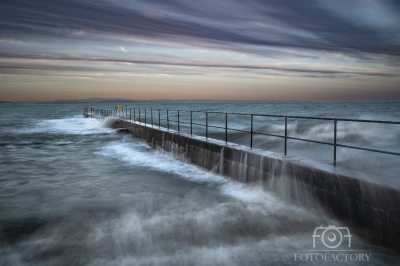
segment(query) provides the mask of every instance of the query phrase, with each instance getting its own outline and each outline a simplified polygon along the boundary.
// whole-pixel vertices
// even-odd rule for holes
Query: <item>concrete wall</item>
[[[235,179],[242,182],[259,182],[283,196],[300,203],[308,200],[310,196],[315,199],[330,213],[343,221],[355,232],[371,243],[400,252],[400,191],[379,185],[360,180],[341,174],[328,171],[310,166],[295,158],[289,158],[282,155],[250,148],[239,145],[182,133],[157,127],[148,127],[138,123],[129,123],[116,119],[108,125],[113,128],[125,128],[133,135],[144,140],[150,145],[187,162]],[[304,193],[306,189],[309,193]]]

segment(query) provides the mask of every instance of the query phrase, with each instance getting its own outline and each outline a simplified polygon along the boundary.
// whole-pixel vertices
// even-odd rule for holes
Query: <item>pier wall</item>
[[[281,195],[299,203],[315,200],[329,213],[342,221],[355,232],[368,241],[377,245],[382,246],[400,253],[400,191],[347,176],[342,174],[324,170],[308,165],[300,160],[271,152],[254,149],[236,144],[178,132],[136,122],[131,123],[118,119],[112,119],[109,123],[109,127],[122,129],[146,141],[149,145],[184,161],[242,182],[259,182]],[[309,193],[303,193],[305,189]]]

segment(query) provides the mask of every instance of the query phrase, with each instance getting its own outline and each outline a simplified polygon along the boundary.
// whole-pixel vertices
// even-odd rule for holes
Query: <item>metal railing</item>
[[[249,133],[250,135],[250,148],[253,148],[253,135],[261,135],[275,137],[284,139],[284,154],[287,155],[287,139],[333,146],[333,165],[336,165],[336,151],[338,146],[339,147],[374,152],[400,156],[400,153],[396,152],[374,149],[337,143],[337,125],[339,121],[346,122],[372,123],[387,124],[393,124],[400,125],[400,122],[392,121],[365,120],[357,119],[350,119],[328,118],[318,117],[296,116],[272,115],[260,114],[233,113],[212,111],[208,112],[200,111],[176,110],[164,109],[142,108],[129,108],[129,119],[132,123],[132,109],[133,109],[133,121],[140,122],[144,120],[144,124],[147,125],[147,110],[150,110],[151,126],[154,127],[154,118],[158,118],[158,127],[161,128],[161,121],[166,121],[167,129],[170,130],[170,122],[176,123],[178,132],[180,132],[180,125],[185,124],[190,125],[190,134],[193,135],[193,126],[205,126],[205,137],[208,138],[208,132],[209,128],[222,129],[225,131],[225,142],[228,142],[228,130],[236,132]],[[333,142],[328,142],[303,138],[300,138],[288,135],[288,119],[298,119],[317,120],[332,121],[334,127],[333,132]],[[259,132],[253,130],[253,123],[254,117],[263,117],[284,118],[284,123],[285,127],[284,131],[284,135],[272,134],[271,133]],[[246,130],[228,127],[228,115],[250,116],[250,130]],[[225,127],[209,125],[208,116],[210,114],[223,114],[225,117]],[[110,109],[100,109],[99,114],[103,116],[117,116],[122,114],[120,112]],[[205,113],[205,124],[193,122],[193,113]],[[190,121],[180,121],[180,112],[190,112]],[[170,119],[170,112],[177,112],[177,120]],[[163,111],[167,114],[165,118],[161,118],[161,111]],[[158,111],[158,117],[153,116],[153,110]],[[126,108],[125,118],[127,121],[128,115],[128,108]],[[138,119],[136,119],[136,109],[138,109]],[[141,110],[144,111],[144,117],[141,116]]]

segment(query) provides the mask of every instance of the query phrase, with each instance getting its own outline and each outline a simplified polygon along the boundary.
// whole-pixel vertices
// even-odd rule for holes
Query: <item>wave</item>
[[[82,135],[93,134],[101,134],[114,132],[115,130],[107,127],[108,123],[114,118],[109,118],[102,120],[83,118],[80,114],[72,117],[57,119],[51,119],[41,120],[37,121],[26,127],[21,129],[17,129],[16,132],[22,134],[39,133],[62,134]]]

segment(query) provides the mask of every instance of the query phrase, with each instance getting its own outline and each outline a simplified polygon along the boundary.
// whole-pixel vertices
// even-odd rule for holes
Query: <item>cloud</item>
[[[246,1],[228,0],[212,1],[208,0],[188,1],[171,0],[143,1],[115,1],[89,0],[85,1],[69,0],[3,0],[0,4],[0,38],[21,38],[38,36],[50,38],[66,38],[85,39],[85,33],[111,34],[168,41],[187,42],[203,42],[229,44],[234,46],[249,45],[268,48],[274,47],[338,52],[354,54],[363,53],[371,53],[400,56],[399,27],[395,22],[399,20],[399,4],[395,1],[371,1],[385,6],[385,10],[393,10],[392,19],[385,24],[372,26],[357,17],[352,17],[351,13],[340,13],[331,6],[324,4],[325,0],[310,0],[306,1],[290,0],[262,0]],[[340,8],[356,10],[364,1],[339,1]],[[372,16],[376,14],[365,14]]]
[[[363,76],[395,77],[399,74],[382,71],[377,71],[373,72],[369,70],[338,70],[315,68],[301,68],[277,66],[273,64],[256,64],[234,63],[223,63],[194,60],[171,59],[167,60],[155,60],[131,59],[104,57],[92,57],[67,55],[33,54],[0,53],[0,59],[17,59],[17,61],[0,61],[0,73],[12,74],[14,69],[16,71],[23,69],[62,71],[121,71],[116,68],[104,67],[100,65],[92,65],[83,67],[81,63],[74,67],[74,62],[105,63],[117,63],[162,66],[191,67],[229,69],[254,70],[262,70],[275,71],[283,73],[291,74],[295,73],[310,77],[323,77],[328,75],[330,77],[338,76],[342,77]],[[65,66],[62,61],[70,63]]]

